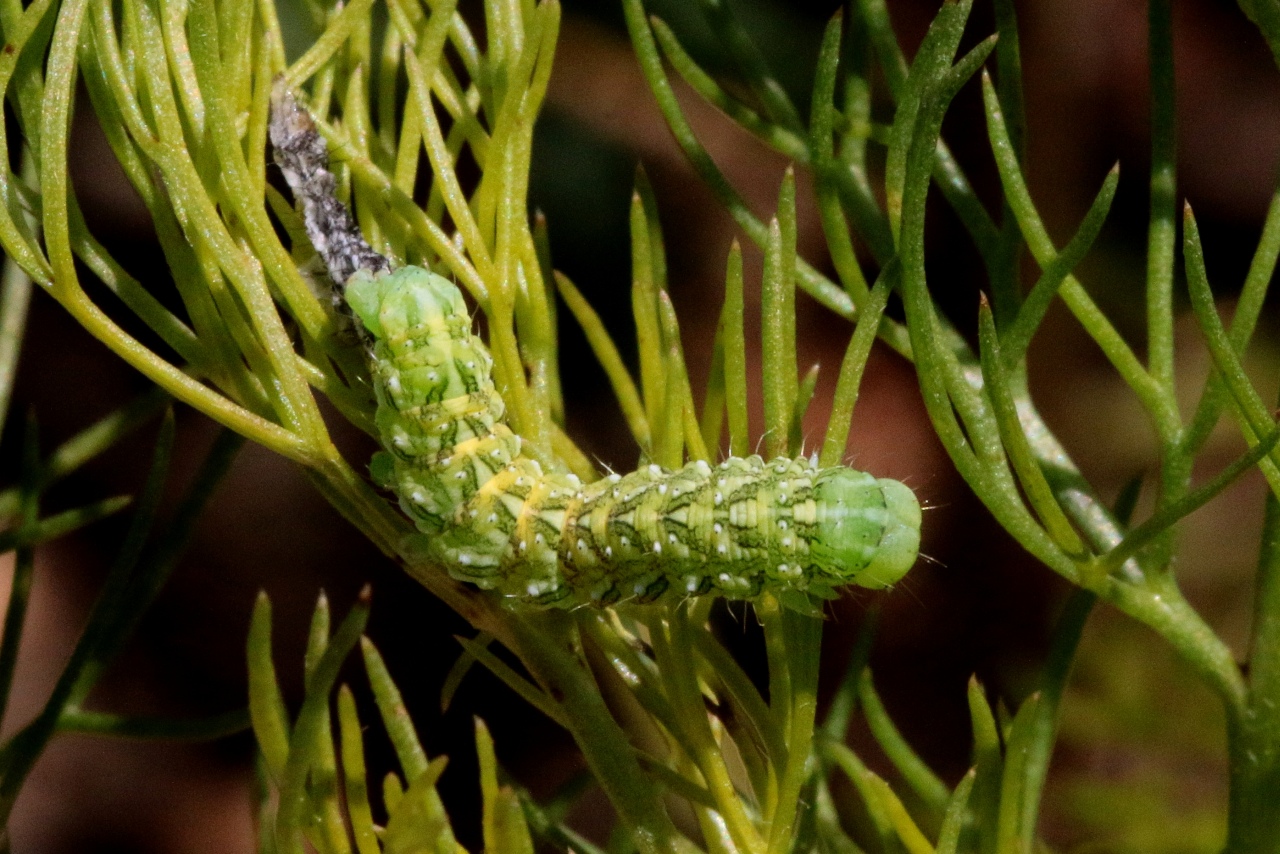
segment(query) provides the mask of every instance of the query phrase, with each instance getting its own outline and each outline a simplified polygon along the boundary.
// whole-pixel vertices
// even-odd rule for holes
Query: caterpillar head
[[[444,278],[421,267],[406,266],[387,274],[360,269],[346,283],[346,300],[365,327],[375,338],[387,342],[394,352],[406,333],[441,331],[452,333],[459,327],[469,330],[470,318],[460,292],[456,286]]]
[[[898,481],[877,478],[848,468],[839,467],[824,470],[815,484],[815,502],[822,510],[811,551],[828,577],[824,581],[834,587],[850,583],[873,589],[887,588],[902,577],[916,561],[920,539],[921,511],[914,492]]]
[[[471,333],[471,319],[459,289],[446,279],[418,266],[406,266],[389,273],[358,271],[347,281],[345,299],[375,341],[371,356],[380,399],[391,403],[400,411],[492,389],[490,356],[482,342]],[[501,400],[493,395],[489,407],[495,418],[502,416]]]

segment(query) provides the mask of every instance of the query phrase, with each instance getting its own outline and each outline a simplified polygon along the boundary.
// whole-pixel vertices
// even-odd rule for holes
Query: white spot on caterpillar
[[[386,386],[393,394],[398,395],[402,392],[402,387],[398,374],[391,374],[387,379]]]
[[[726,555],[728,551],[727,545],[720,544],[717,549],[718,554],[722,555]]]
[[[782,539],[781,543],[784,548],[790,548],[792,545],[792,538],[788,537]]]
[[[656,541],[653,544],[653,550],[655,554],[661,554],[662,550],[662,546],[660,542]]]
[[[714,504],[718,506],[723,502],[723,496],[721,492],[716,492],[714,498]]]
[[[566,478],[568,481],[575,489],[581,486],[581,480],[578,476],[573,474],[569,474]]]
[[[693,593],[699,588],[699,579],[695,576],[691,575],[685,577],[685,587],[688,592]]]
[[[675,534],[671,532],[668,536],[669,543],[674,544],[677,542],[677,538]]]
[[[622,478],[621,474],[614,473],[609,475],[606,479],[609,483],[615,483],[619,482]]]
[[[735,579],[727,573],[721,573],[717,576],[717,580],[723,585],[728,585]]]
[[[488,523],[492,524],[497,522],[497,513],[491,513],[487,518]]]
[[[528,544],[526,540],[521,540],[519,544],[519,551],[523,553],[523,552],[527,551]]]
[[[786,530],[788,526],[786,519],[778,519],[778,526],[780,530]]]
[[[605,556],[608,558],[612,557],[612,550],[611,546],[606,546],[604,550]]]
[[[627,536],[624,535],[620,537],[620,542],[622,546],[626,547],[630,545],[630,542]]]
[[[667,492],[667,488],[666,484],[659,484],[657,490],[660,494],[664,494]]]
[[[662,468],[655,464],[650,464],[648,467],[649,473],[655,476],[658,476],[662,474]]]
[[[426,501],[425,493],[419,489],[412,492],[410,497],[415,504],[424,504]]]
[[[543,534],[540,532],[535,535],[535,542],[540,545],[544,544],[544,539]]]
[[[466,566],[470,565],[472,561],[472,555],[466,552],[459,554],[458,559],[459,564]]]
[[[452,456],[446,456],[440,460],[440,465],[445,467],[449,466],[452,460]]]
[[[696,460],[694,467],[698,474],[705,476],[709,475],[711,472],[710,466],[703,460]]]
[[[582,539],[578,539],[576,544],[578,549],[581,551],[586,551],[586,542]]]
[[[718,522],[713,524],[713,529],[714,533],[719,534],[723,532],[723,526]]]
[[[788,565],[784,563],[778,566],[778,571],[780,575],[786,576],[790,574],[790,569]]]

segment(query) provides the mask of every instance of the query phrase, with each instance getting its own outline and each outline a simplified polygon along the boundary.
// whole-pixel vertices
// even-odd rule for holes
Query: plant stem
[[[664,808],[653,778],[642,769],[626,735],[607,708],[598,686],[574,651],[571,622],[566,615],[548,612],[544,614],[521,617],[513,615],[509,622],[512,638],[507,644],[518,656],[545,691],[559,702],[585,760],[631,834],[640,854],[671,854],[690,850],[690,846],[675,827]]]
[[[1243,715],[1230,721],[1228,736],[1230,763],[1230,787],[1227,852],[1231,854],[1256,854],[1280,851],[1280,724],[1280,499],[1269,493],[1266,503],[1262,547],[1258,572],[1253,645],[1249,658],[1249,690]]]

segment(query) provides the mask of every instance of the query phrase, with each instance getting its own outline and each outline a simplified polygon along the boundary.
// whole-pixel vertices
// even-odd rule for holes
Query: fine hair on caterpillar
[[[543,606],[610,605],[626,601],[642,603],[704,595],[750,600],[770,591],[795,604],[809,594],[827,598],[849,583],[879,589],[894,584],[915,562],[922,514],[914,493],[903,484],[842,466],[820,468],[804,459],[729,458],[715,466],[699,459],[673,471],[650,465],[585,484],[571,474],[549,471],[523,452],[523,441],[506,423],[504,402],[493,384],[491,354],[475,333],[459,288],[436,273],[412,265],[393,270],[367,244],[332,193],[324,147],[305,112],[279,89],[273,107],[271,136],[281,168],[302,205],[309,235],[370,341],[370,372],[377,398],[376,423],[384,449],[370,466],[375,480],[393,491],[421,534],[423,554],[458,578],[519,601]],[[345,234],[313,234],[311,229],[346,230]]]

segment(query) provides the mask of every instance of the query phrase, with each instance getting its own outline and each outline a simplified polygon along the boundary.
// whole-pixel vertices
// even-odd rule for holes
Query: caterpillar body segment
[[[390,485],[422,534],[428,554],[459,578],[516,599],[545,606],[607,605],[623,601],[643,602],[708,594],[748,600],[768,591],[828,596],[848,583],[879,589],[895,583],[914,563],[919,543],[920,509],[914,494],[903,484],[844,467],[819,468],[808,460],[731,458],[716,466],[698,460],[672,472],[653,465],[585,485],[572,475],[543,471],[537,462],[521,453],[522,441],[504,422],[505,407],[492,382],[492,358],[473,330],[459,289],[441,277],[416,266],[391,271],[359,270],[348,280],[345,298],[372,338],[372,373],[378,401],[377,424],[387,456],[375,461],[375,472]]]

